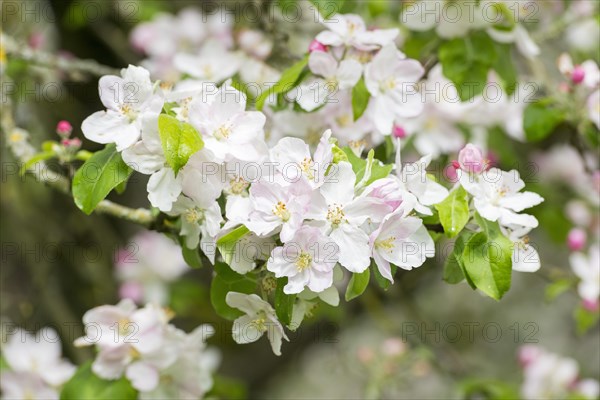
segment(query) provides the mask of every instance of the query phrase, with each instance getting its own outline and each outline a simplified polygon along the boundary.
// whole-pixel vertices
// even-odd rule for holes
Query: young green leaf
[[[296,298],[296,294],[290,295],[284,293],[283,290],[284,286],[287,284],[288,278],[278,278],[277,281],[277,287],[275,293],[274,303],[276,314],[280,322],[286,326],[290,325],[292,318],[293,313],[293,309],[295,302]]]
[[[89,215],[104,198],[117,186],[129,178],[132,171],[123,161],[114,144],[109,144],[102,150],[97,152],[77,170],[72,183],[72,191],[75,204],[85,213]]]
[[[535,141],[539,141],[544,139],[553,132],[556,127],[564,120],[564,113],[560,110],[552,106],[552,105],[548,99],[529,104],[524,111],[524,115],[523,126],[527,140],[531,142]]]
[[[368,268],[364,272],[360,273],[353,273],[348,285],[345,295],[345,300],[349,301],[359,296],[364,292],[367,287],[370,280],[370,272]]]
[[[259,112],[263,109],[265,101],[272,95],[285,93],[294,88],[297,84],[301,75],[308,63],[308,55],[283,72],[278,82],[271,88],[263,92],[257,97],[255,107]]]
[[[235,247],[238,241],[244,237],[245,235],[249,233],[249,229],[242,224],[217,240],[217,247],[225,263],[230,265],[235,252]]]
[[[213,278],[211,283],[210,294],[211,303],[216,312],[222,317],[226,319],[232,320],[242,315],[242,312],[228,306],[225,300],[227,293],[232,291],[249,294],[253,293],[256,288],[256,281],[251,278],[247,275],[242,275],[238,274],[232,270],[224,263],[217,262],[215,265],[215,272],[216,274]]]
[[[370,98],[370,94],[365,84],[363,76],[361,77],[357,84],[354,87],[352,91],[352,101],[353,117],[355,121],[359,119],[363,114],[367,107]]]
[[[509,290],[511,282],[512,264],[512,253],[513,245],[512,241],[501,235],[490,237],[484,232],[479,232],[471,237],[467,243],[463,251],[462,258],[466,272],[476,287],[494,299],[499,300]]]
[[[448,237],[454,237],[462,231],[469,219],[469,207],[467,193],[462,186],[459,186],[451,192],[448,197],[441,202],[435,205],[435,207],[438,212],[439,218],[444,230]]]
[[[124,377],[117,380],[103,380],[91,371],[91,362],[87,362],[80,367],[73,376],[63,387],[60,396],[60,400],[75,400],[84,399],[95,400],[112,399],[133,400],[137,399],[138,395],[137,391],[132,387],[130,382]]]
[[[53,151],[45,151],[34,155],[25,162],[20,169],[19,173],[22,177],[27,171],[27,170],[37,163],[43,161],[47,160],[51,158],[56,157],[56,153]]]
[[[158,121],[159,133],[163,150],[165,154],[166,161],[173,170],[177,174],[182,167],[186,165],[191,155],[202,149],[204,145],[200,135],[193,126],[187,123],[179,120],[172,116],[164,114],[160,114]]]

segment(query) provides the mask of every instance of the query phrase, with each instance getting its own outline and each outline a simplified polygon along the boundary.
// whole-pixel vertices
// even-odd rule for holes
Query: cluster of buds
[[[71,138],[71,136],[73,129],[71,123],[65,120],[58,121],[56,128],[56,132],[62,140],[60,141],[61,147],[59,153],[60,160],[66,161],[70,161],[77,151],[81,148],[82,142],[80,139],[75,137]]]

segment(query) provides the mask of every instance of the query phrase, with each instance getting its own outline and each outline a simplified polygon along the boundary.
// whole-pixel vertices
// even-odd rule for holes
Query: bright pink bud
[[[68,138],[70,135],[72,131],[72,126],[69,122],[65,120],[60,120],[62,121],[59,121],[56,127],[56,130],[57,134],[64,138]]]
[[[458,181],[458,176],[457,172],[460,168],[458,161],[454,160],[444,169],[444,173],[446,178],[449,182],[453,182],[453,183]]]
[[[585,231],[579,228],[572,228],[568,234],[567,241],[568,246],[571,251],[579,251],[583,249],[586,243],[587,235]]]
[[[406,137],[407,135],[407,133],[404,128],[398,125],[394,125],[392,132],[392,133],[395,138],[399,138],[401,139]]]
[[[594,300],[584,299],[582,302],[582,304],[583,308],[589,311],[594,312],[598,311],[598,310],[600,307],[600,301],[598,300],[592,301]]]
[[[310,43],[308,50],[311,53],[315,51],[325,52],[327,51],[327,47],[315,39]]]
[[[578,84],[582,83],[585,78],[585,70],[580,66],[575,66],[571,74],[571,79],[574,84]]]
[[[458,160],[461,169],[468,172],[473,173],[481,173],[485,168],[485,163],[482,151],[477,147],[471,144],[467,144],[459,153]]]

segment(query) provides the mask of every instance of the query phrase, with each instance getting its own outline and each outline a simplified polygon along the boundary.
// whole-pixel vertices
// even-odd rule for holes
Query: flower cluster
[[[7,341],[2,345],[3,359],[9,367],[0,374],[0,386],[4,399],[17,399],[26,398],[58,400],[60,387],[68,381],[75,374],[76,367],[61,357],[62,350],[58,333],[52,328],[43,328],[34,335],[22,329],[17,329],[9,335]]]
[[[131,300],[125,299],[115,306],[109,305],[100,306],[90,310],[83,317],[86,335],[74,341],[76,346],[96,346],[98,353],[92,365],[92,371],[102,379],[113,380],[125,376],[134,388],[139,391],[141,399],[170,398],[200,398],[211,389],[213,383],[212,374],[220,362],[220,354],[206,345],[206,340],[215,332],[211,325],[201,325],[192,332],[187,334],[168,322],[172,315],[166,310],[150,303],[139,310]]]
[[[139,304],[148,302],[164,305],[168,304],[169,294],[168,284],[178,278],[189,269],[181,253],[180,247],[163,235],[155,232],[145,231],[133,237],[125,247],[118,250],[115,257],[116,277],[120,284],[119,292],[121,299],[129,298]]]
[[[519,355],[519,360],[523,369],[524,381],[521,387],[521,396],[525,399],[554,398],[569,398],[596,399],[600,394],[600,383],[595,379],[580,379],[579,374],[579,367],[575,360],[552,353],[541,347],[533,345],[528,345],[520,348]]]

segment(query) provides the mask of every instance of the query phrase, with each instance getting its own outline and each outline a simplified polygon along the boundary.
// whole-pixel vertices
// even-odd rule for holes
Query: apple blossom
[[[333,283],[333,269],[338,259],[339,250],[336,244],[329,238],[323,235],[318,228],[304,226],[297,231],[292,239],[281,247],[275,248],[272,252],[267,264],[267,269],[275,273],[275,277],[288,277],[288,282],[283,291],[288,294],[300,293],[306,287],[317,293],[329,288]]]
[[[101,100],[107,111],[99,111],[86,118],[83,122],[81,128],[84,135],[87,139],[99,143],[115,143],[118,151],[122,151],[136,143],[141,136],[142,126],[142,120],[145,115],[158,115],[161,111],[163,104],[163,100],[160,95],[154,93],[154,86],[150,79],[149,72],[144,68],[131,65],[121,71],[121,77],[110,75],[102,77],[99,82],[99,90]]]
[[[392,43],[399,33],[399,29],[378,29],[370,31],[366,29],[365,23],[360,16],[353,14],[336,14],[333,18],[320,21],[329,29],[320,33],[316,37],[316,41],[327,46],[340,46],[353,47],[359,50],[366,51],[371,51]]]
[[[149,231],[134,236],[126,247],[118,251],[116,263],[116,275],[121,284],[121,294],[136,295],[132,297],[126,295],[137,302],[151,302],[161,304],[167,304],[169,293],[168,284],[181,276],[188,268],[181,254],[181,248],[170,239],[161,234]],[[139,293],[135,293],[135,285],[139,285]]]
[[[295,233],[300,227],[308,210],[312,189],[306,180],[302,179],[288,187],[276,182],[271,183],[264,181],[253,184],[250,190],[250,197],[252,208],[248,221],[244,223],[251,231],[262,237],[271,235],[280,231],[280,237],[283,242],[291,240]]]
[[[372,97],[369,108],[374,123],[379,132],[384,135],[390,135],[396,118],[416,117],[423,109],[423,104],[415,86],[424,73],[424,69],[418,61],[407,59],[394,45],[390,44],[381,49],[365,68],[365,84]]]
[[[587,255],[579,252],[572,253],[569,260],[573,271],[580,280],[578,287],[578,292],[580,297],[585,300],[596,303],[599,301],[600,293],[600,248],[596,243],[590,247]]]
[[[513,225],[509,225],[508,227],[503,227],[501,228],[504,234],[513,242],[512,261],[512,268],[514,271],[525,272],[536,272],[541,266],[539,254],[534,246],[529,243],[529,237],[526,235],[531,231],[532,227],[525,227]]]
[[[194,80],[216,84],[219,83],[232,76],[238,71],[241,65],[241,59],[238,54],[230,52],[222,44],[215,40],[210,40],[204,44],[197,55],[182,53],[176,54],[173,60],[175,67],[182,72],[191,76]]]
[[[401,207],[385,217],[378,229],[371,233],[370,238],[370,245],[373,258],[382,276],[387,279],[393,282],[390,263],[407,270],[417,267],[423,264],[426,257],[433,257],[434,244],[419,218],[407,216],[404,209]]]
[[[519,192],[526,186],[516,170],[508,172],[492,168],[479,175],[470,175],[458,170],[460,183],[474,198],[474,207],[482,217],[491,221],[498,221],[501,226],[515,225],[532,228],[537,227],[538,223],[537,219],[531,215],[518,213],[525,209],[540,204],[544,199],[536,193],[530,192]]]
[[[580,251],[584,248],[586,243],[587,235],[585,231],[579,228],[574,228],[569,231],[567,238],[567,242],[568,246],[571,251]]]
[[[234,158],[247,161],[258,161],[266,155],[266,146],[263,141],[264,135],[263,129],[265,122],[265,115],[260,112],[252,111],[246,111],[246,96],[226,83],[216,93],[206,94],[193,100],[190,105],[190,122],[203,136],[205,147],[213,153],[216,161],[228,161]]]
[[[369,238],[367,234],[361,227],[367,220],[378,224],[392,209],[380,199],[368,196],[356,196],[354,186],[357,179],[350,163],[343,161],[332,168],[323,185],[313,195],[311,207],[306,216],[315,220],[315,224],[322,228],[327,235],[338,245],[340,253],[339,263],[351,272],[363,272],[370,264],[370,257]]]
[[[58,334],[53,328],[43,328],[34,335],[22,329],[17,329],[8,336],[2,347],[3,358],[7,365],[0,375],[0,387],[3,393],[3,398],[28,398],[51,399],[58,399],[58,393],[57,389],[69,380],[75,372],[75,366],[61,357],[62,350]]]
[[[275,355],[281,355],[281,350],[282,339],[288,340],[281,324],[276,317],[275,311],[270,305],[255,294],[246,294],[235,292],[229,292],[226,296],[226,302],[230,307],[235,308],[247,314],[236,319],[233,324],[233,338],[237,343],[242,344],[251,343],[258,340],[262,335],[266,333],[271,345],[273,351]]]
[[[339,62],[334,58],[332,54],[326,52],[316,51],[310,54],[308,62],[309,68],[315,75],[323,77],[325,79],[316,79],[299,87],[297,101],[302,108],[307,111],[312,111],[326,102],[331,101],[330,96],[340,90],[350,89],[357,83],[361,76],[362,72],[362,67],[360,63],[354,60],[350,59],[343,60]]]

